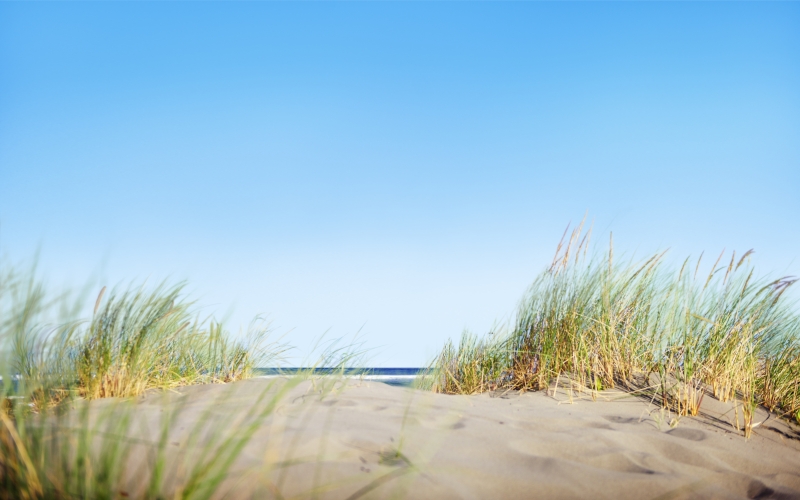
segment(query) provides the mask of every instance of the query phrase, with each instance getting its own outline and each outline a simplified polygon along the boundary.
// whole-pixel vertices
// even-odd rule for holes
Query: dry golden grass
[[[707,389],[721,400],[738,400],[743,414],[745,435],[749,435],[754,407],[758,405],[800,421],[800,318],[785,293],[795,279],[759,280],[749,262],[752,251],[725,259],[722,253],[706,276],[699,273],[703,256],[694,263],[687,258],[679,270],[669,270],[663,263],[663,252],[641,262],[615,262],[612,239],[607,252],[600,258],[586,258],[591,231],[583,232],[583,223],[562,238],[551,265],[536,278],[521,302],[514,323],[505,334],[482,339],[466,334],[457,347],[448,342],[419,384],[438,392],[468,394],[501,388],[521,390],[542,390],[554,379],[567,373],[595,391],[616,386],[632,387],[634,374],[658,375],[660,403],[680,415],[696,415]]]

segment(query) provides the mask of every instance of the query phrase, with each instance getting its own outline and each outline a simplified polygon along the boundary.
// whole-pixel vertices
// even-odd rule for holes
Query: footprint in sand
[[[348,407],[357,406],[356,402],[350,400],[338,399],[332,399],[323,402],[322,404],[326,406],[335,406],[333,405],[344,407]]]
[[[624,417],[620,416],[603,416],[603,418],[610,422],[620,424],[627,424],[639,422],[637,418]]]
[[[639,454],[621,451],[616,452],[609,453],[593,457],[586,457],[581,461],[591,466],[608,470],[626,473],[643,474],[651,475],[659,473],[644,464],[652,458],[645,454]]]
[[[585,425],[589,428],[599,429],[604,430],[614,430],[614,428],[607,424],[596,422],[590,422]]]
[[[706,436],[705,432],[698,430],[694,429],[682,428],[676,428],[668,431],[666,433],[676,437],[693,441],[700,441],[705,440]]]
[[[754,499],[759,499],[768,498],[772,497],[775,492],[772,488],[770,488],[760,481],[754,479],[749,485],[747,491],[747,498]]]

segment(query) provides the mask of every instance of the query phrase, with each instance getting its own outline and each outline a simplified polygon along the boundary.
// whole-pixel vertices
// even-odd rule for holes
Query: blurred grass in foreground
[[[499,389],[544,390],[553,379],[568,376],[590,392],[618,386],[634,390],[648,390],[660,404],[683,415],[696,415],[706,391],[723,401],[735,400],[743,415],[745,435],[749,437],[754,409],[759,405],[800,422],[800,317],[785,292],[796,280],[788,278],[767,281],[757,276],[748,261],[753,251],[717,259],[708,274],[700,273],[702,255],[697,261],[685,260],[679,270],[668,269],[662,264],[663,252],[641,262],[615,262],[612,241],[606,254],[598,258],[586,255],[592,229],[584,233],[583,223],[559,244],[552,264],[536,278],[521,301],[514,323],[508,330],[481,338],[466,332],[458,345],[448,342],[418,382],[418,387],[444,393],[470,394]]]
[[[129,496],[125,482],[132,451],[138,444],[128,436],[135,423],[131,397],[140,395],[149,389],[169,389],[194,384],[230,382],[250,377],[255,366],[277,361],[289,346],[269,340],[267,323],[256,319],[243,339],[231,336],[218,321],[199,319],[192,311],[193,303],[185,299],[182,285],[107,291],[104,287],[96,299],[91,319],[74,320],[80,304],[69,295],[49,296],[33,268],[26,272],[7,265],[0,270],[0,452],[0,498],[113,498]],[[208,431],[209,418],[199,420],[193,432],[210,436],[193,456],[194,462],[170,482],[170,489],[177,498],[208,498],[225,476],[226,470],[255,428],[249,423],[256,415],[245,415],[242,425]],[[165,472],[173,461],[168,460],[164,440],[178,413],[162,418],[161,442],[148,444],[150,460],[141,465],[139,483],[147,486],[135,496],[161,499]],[[284,390],[265,392],[250,411],[266,415],[274,409]],[[93,399],[114,398],[113,411],[90,411]]]

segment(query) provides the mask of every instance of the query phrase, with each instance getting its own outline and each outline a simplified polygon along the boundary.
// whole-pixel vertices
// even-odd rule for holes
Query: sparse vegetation
[[[226,480],[232,463],[265,417],[271,416],[288,389],[317,373],[346,376],[348,366],[363,362],[363,343],[340,344],[336,340],[322,347],[319,361],[281,385],[272,386],[236,421],[222,424],[208,413],[195,422],[179,455],[166,445],[182,410],[179,406],[161,417],[156,441],[134,440],[137,410],[131,398],[152,389],[174,389],[184,385],[231,382],[252,376],[254,368],[278,359],[288,346],[269,340],[266,323],[256,320],[243,338],[234,337],[216,320],[199,318],[182,286],[101,290],[94,301],[90,319],[76,320],[79,302],[67,295],[49,297],[34,271],[26,273],[7,268],[0,277],[0,499],[91,498],[210,498]],[[800,317],[786,292],[796,281],[786,278],[768,281],[757,276],[749,262],[751,253],[718,257],[707,273],[701,273],[702,258],[669,269],[660,253],[640,262],[617,262],[612,244],[602,257],[588,256],[590,234],[580,224],[558,247],[553,262],[533,283],[522,300],[512,326],[483,337],[465,332],[458,344],[448,342],[418,383],[418,387],[449,394],[472,394],[495,390],[540,390],[561,379],[593,394],[612,386],[647,393],[660,405],[655,421],[674,427],[682,416],[696,415],[706,394],[736,403],[736,426],[742,415],[744,436],[750,435],[758,405],[800,422]],[[312,386],[322,395],[334,390],[339,379],[330,378]],[[118,398],[104,406],[102,398]]]
[[[230,382],[250,377],[255,366],[275,361],[288,347],[278,342],[269,342],[266,323],[255,320],[243,340],[232,337],[216,320],[199,320],[183,293],[183,286],[159,286],[147,292],[144,288],[99,292],[91,319],[82,321],[73,319],[79,309],[67,294],[49,298],[33,270],[26,273],[8,267],[0,276],[0,364],[2,378],[0,418],[0,498],[115,498],[128,495],[124,471],[135,446],[150,446],[148,453],[152,459],[142,471],[150,485],[136,496],[160,497],[166,469],[170,463],[163,442],[141,444],[128,440],[129,430],[137,424],[130,398],[151,389],[172,389],[183,385]],[[197,461],[181,473],[180,480],[170,487],[182,498],[207,498],[220,482],[238,450],[253,432],[252,419],[272,412],[283,391],[262,394],[264,403],[252,406],[253,415],[248,414],[235,433],[209,431],[210,418],[201,419],[193,433],[213,435],[195,450]],[[122,397],[107,410],[90,411],[92,399]],[[162,440],[174,421],[175,415],[163,417]]]
[[[92,319],[82,321],[63,319],[47,323],[55,307],[66,300],[64,296],[48,301],[41,283],[12,269],[4,274],[0,298],[3,302],[3,319],[0,340],[3,350],[3,380],[19,379],[14,391],[35,396],[35,405],[54,404],[70,394],[86,399],[135,396],[151,388],[167,388],[200,383],[229,382],[249,377],[255,365],[275,361],[288,347],[269,340],[267,323],[255,320],[244,338],[235,338],[213,319],[201,320],[192,310],[193,303],[185,299],[182,285],[171,287],[162,284],[149,291],[142,287],[106,292],[105,286],[95,300]]]
[[[560,242],[553,263],[537,277],[521,301],[515,321],[505,334],[480,338],[466,333],[458,346],[448,342],[420,382],[420,386],[437,392],[468,394],[496,389],[543,390],[555,377],[569,376],[591,391],[618,386],[650,390],[662,406],[681,415],[695,415],[706,391],[723,401],[737,400],[743,414],[745,434],[749,436],[754,408],[759,405],[800,422],[800,318],[786,292],[796,280],[789,278],[765,280],[758,277],[749,262],[752,252],[719,256],[708,273],[701,273],[702,256],[695,261],[686,259],[678,270],[665,266],[662,253],[640,262],[616,262],[612,242],[602,258],[587,256],[591,230],[584,232],[582,223]]]

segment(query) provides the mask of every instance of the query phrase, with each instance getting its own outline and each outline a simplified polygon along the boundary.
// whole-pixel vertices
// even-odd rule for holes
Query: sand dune
[[[306,381],[288,390],[269,416],[244,419],[259,426],[252,439],[239,455],[218,497],[239,498],[301,497],[336,498],[608,498],[663,499],[680,498],[800,498],[800,430],[761,411],[756,419],[763,422],[748,441],[731,425],[736,413],[731,406],[706,397],[699,417],[685,417],[671,427],[668,416],[644,399],[616,391],[604,391],[596,401],[564,391],[450,396],[351,380],[331,392],[325,381]],[[252,380],[233,384],[189,387],[175,393],[147,395],[136,404],[137,412],[150,423],[136,428],[139,436],[155,441],[162,416],[181,408],[169,438],[175,463],[193,459],[193,439],[203,440],[196,423],[207,415],[211,424],[204,429],[239,431],[246,412],[266,389],[271,396],[288,382],[281,380]],[[142,482],[132,477],[132,492]]]

